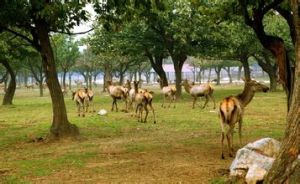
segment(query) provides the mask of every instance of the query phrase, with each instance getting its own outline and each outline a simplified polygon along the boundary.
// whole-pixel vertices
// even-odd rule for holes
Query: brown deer
[[[204,96],[206,99],[205,103],[204,104],[203,108],[205,108],[210,98],[213,102],[214,104],[214,108],[215,110],[216,106],[215,100],[213,94],[214,90],[212,86],[209,83],[197,85],[193,85],[189,84],[188,80],[186,78],[182,83],[186,92],[190,94],[193,98],[193,103],[192,107],[194,110],[195,104],[196,102],[198,97],[200,97]]]
[[[87,113],[89,108],[91,105],[92,110],[88,111],[91,112],[96,112],[94,108],[94,104],[93,100],[94,96],[94,92],[90,89],[86,88],[84,88],[86,95],[87,93],[88,98],[88,102],[86,106],[86,111]]]
[[[174,108],[176,107],[176,103],[175,105],[176,99],[176,91],[177,91],[175,86],[164,86],[161,91],[161,92],[163,95],[163,102],[161,106],[164,107],[166,106],[164,106],[166,98],[168,98],[170,102],[168,107],[170,107],[172,102],[173,104],[174,102]]]
[[[255,92],[267,92],[270,88],[254,80],[246,80],[245,83],[243,92],[235,96],[230,96],[223,99],[220,104],[219,109],[219,114],[221,121],[221,127],[222,131],[221,140],[221,149],[222,151],[221,158],[224,159],[223,146],[223,142],[226,134],[226,136],[229,150],[229,156],[232,157],[233,155],[233,134],[234,128],[236,123],[238,123],[239,138],[240,145],[241,144],[242,132],[242,125],[244,108],[250,103],[253,98],[255,94]],[[228,127],[225,132],[225,126],[229,126]]]
[[[127,109],[127,99],[128,91],[126,91],[126,89],[122,86],[117,85],[113,85],[111,81],[107,81],[106,83],[106,87],[109,93],[113,100],[112,105],[111,111],[115,110],[114,109],[114,105],[116,108],[116,112],[118,112],[117,101],[117,99],[123,99],[125,102],[125,109]]]
[[[76,103],[77,108],[78,116],[80,116],[80,112],[82,112],[82,118],[83,117],[85,117],[85,113],[87,104],[88,104],[89,98],[86,92],[86,89],[78,89],[77,91],[73,92],[72,93],[72,101],[73,99]],[[82,108],[82,111],[81,110]]]
[[[135,96],[135,100],[134,100],[136,104],[136,115],[138,112],[138,121],[142,122],[146,122],[147,121],[148,113],[149,113],[148,106],[151,108],[153,114],[154,120],[154,125],[156,122],[155,112],[154,109],[152,105],[153,95],[152,96],[153,92],[152,91],[148,91],[144,89],[142,90],[138,90],[139,82],[134,81]],[[143,121],[142,113],[143,115],[143,110],[147,111],[144,119]]]

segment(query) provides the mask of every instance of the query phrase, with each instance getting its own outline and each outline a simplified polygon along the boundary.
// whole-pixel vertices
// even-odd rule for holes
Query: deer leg
[[[145,104],[143,105],[146,112],[145,118],[144,119],[144,123],[146,123],[148,114],[149,112],[147,105],[148,104]]]
[[[165,94],[163,94],[163,98],[161,107],[164,107],[165,99]]]
[[[230,129],[233,127],[230,127],[226,134],[227,142],[228,142],[229,156],[232,157],[233,157],[233,155],[232,150],[233,152],[232,144],[232,140],[233,136],[232,138],[233,133],[233,129]]]
[[[135,115],[138,119],[139,122],[139,114],[137,113],[141,113],[139,111],[139,104],[136,105]]]
[[[209,95],[210,99],[213,101],[214,105],[214,109],[216,109],[215,97],[214,99],[213,95]]]
[[[203,108],[202,106],[203,110],[206,106],[209,100],[209,98],[206,94],[205,96],[205,100],[206,98]]]
[[[156,124],[156,118],[154,109],[152,105],[152,100],[149,104],[150,107],[152,111],[154,119],[154,124]]]
[[[80,106],[82,109],[82,117],[85,117],[85,107],[84,103],[81,103]]]
[[[170,95],[168,96],[169,102],[169,106],[168,107],[170,108],[172,101],[173,103],[173,99],[172,95]]]
[[[84,106],[85,110],[84,108],[85,112],[88,112],[89,106],[89,102],[84,102]]]
[[[193,102],[192,110],[193,109],[195,108],[195,104],[197,99],[197,97],[194,97]]]
[[[76,103],[78,116],[80,117],[80,105],[77,101]]]
[[[115,110],[114,109],[114,107],[115,99],[113,99],[111,111]]]
[[[242,144],[242,125],[243,121],[241,116],[239,122],[238,120],[238,124],[239,138],[239,143],[241,147]]]
[[[224,151],[222,150],[224,150],[223,146],[224,142],[224,138],[225,138],[224,132],[222,132],[221,137],[221,159],[225,159],[224,155]]]
[[[173,98],[174,107],[175,109],[176,105],[176,95],[173,95],[173,96],[172,100]]]
[[[117,101],[116,99],[115,102],[116,112],[118,112]]]
[[[142,116],[143,112],[143,105],[141,103],[139,109],[140,115],[139,119],[140,117],[140,122],[143,122]]]
[[[221,135],[221,159],[222,159],[226,158],[224,156],[224,147],[223,149],[224,145],[223,147],[224,143],[225,133],[224,124],[222,120],[222,118],[220,122],[222,134]]]

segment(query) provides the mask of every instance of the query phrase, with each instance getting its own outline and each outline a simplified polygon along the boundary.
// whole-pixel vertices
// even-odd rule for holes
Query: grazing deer
[[[80,116],[80,112],[82,112],[82,117],[85,117],[85,112],[87,104],[88,104],[89,98],[86,92],[86,89],[78,89],[77,91],[73,92],[72,93],[72,101],[73,99],[76,103],[78,114],[78,116]],[[82,110],[82,111],[80,110],[81,108]]]
[[[163,95],[163,102],[161,106],[164,107],[166,106],[164,106],[166,98],[170,98],[169,99],[170,102],[168,107],[170,107],[172,102],[173,104],[174,102],[174,109],[176,105],[175,103],[176,99],[176,87],[174,86],[164,86],[161,91]]]
[[[246,80],[245,83],[243,92],[235,96],[230,96],[223,99],[220,104],[219,109],[219,114],[221,121],[221,127],[222,131],[221,140],[221,149],[222,151],[221,158],[224,159],[223,148],[223,142],[226,134],[226,136],[229,150],[229,156],[232,157],[233,155],[233,134],[234,128],[236,123],[238,123],[239,138],[240,145],[241,143],[242,132],[241,132],[243,116],[244,108],[250,103],[253,98],[255,94],[255,92],[267,92],[270,88],[254,80]],[[225,132],[225,126],[228,126],[228,128]]]
[[[138,90],[139,82],[134,81],[135,96],[135,100],[134,100],[136,104],[136,115],[139,111],[138,117],[138,121],[142,122],[146,122],[147,121],[148,113],[149,113],[148,106],[151,108],[153,114],[154,120],[154,125],[156,122],[155,113],[154,109],[152,105],[153,95],[152,97],[153,92],[152,91],[148,91],[143,89],[143,90]],[[144,120],[143,120],[142,116],[143,112],[144,109],[146,112],[146,114]]]
[[[106,83],[106,87],[109,93],[113,100],[112,105],[111,111],[115,110],[114,109],[114,105],[116,108],[116,113],[118,110],[117,103],[117,99],[123,99],[125,102],[125,109],[127,109],[127,99],[128,91],[122,86],[117,85],[113,85],[111,81],[107,81]]]
[[[214,104],[214,108],[215,110],[216,106],[215,100],[213,94],[214,90],[210,84],[208,82],[207,84],[193,85],[189,84],[188,80],[186,78],[182,83],[186,92],[190,94],[193,98],[193,103],[192,107],[194,110],[195,104],[196,102],[198,97],[200,97],[204,96],[206,99],[205,103],[204,104],[203,108],[205,108],[210,98],[213,102]]]

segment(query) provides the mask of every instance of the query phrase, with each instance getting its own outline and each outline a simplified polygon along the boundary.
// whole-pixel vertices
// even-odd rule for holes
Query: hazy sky
[[[96,14],[94,10],[93,9],[92,5],[88,4],[85,8],[90,14],[90,20],[86,22],[82,22],[79,26],[74,27],[73,31],[72,31],[73,33],[84,32],[90,30],[92,27],[93,21],[95,20],[95,16]],[[91,32],[84,34],[79,34],[75,36],[77,40],[81,39],[82,38],[87,37],[87,35],[92,33],[92,30]],[[87,47],[83,46],[81,47],[80,48],[81,51]]]

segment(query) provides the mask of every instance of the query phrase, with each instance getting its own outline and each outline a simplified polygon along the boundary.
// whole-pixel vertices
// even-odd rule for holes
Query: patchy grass
[[[115,112],[110,112],[105,116],[100,116],[96,114],[88,114],[85,118],[77,117],[75,105],[70,96],[65,97],[69,120],[80,128],[81,136],[78,140],[63,140],[59,142],[29,142],[34,137],[46,137],[50,126],[52,114],[51,101],[47,92],[45,97],[38,97],[38,91],[18,90],[14,102],[14,106],[0,106],[1,115],[0,122],[0,183],[133,183],[223,183],[227,180],[217,170],[228,168],[233,159],[227,157],[225,161],[220,159],[220,128],[218,115],[211,102],[206,109],[200,109],[204,102],[199,100],[195,109],[191,109],[192,103],[190,96],[184,93],[183,98],[179,100],[175,108],[161,108],[161,95],[156,87],[151,87],[155,90],[154,105],[157,116],[157,124],[153,124],[153,117],[150,111],[147,123],[138,123],[136,118],[131,113]],[[245,144],[263,137],[273,137],[280,140],[285,127],[286,105],[285,94],[281,91],[270,93],[258,93],[246,109],[244,117],[243,134],[243,143]],[[229,95],[235,95],[241,91],[242,86],[218,86],[215,90],[216,102]],[[111,98],[105,93],[96,93],[95,102],[96,109],[111,109]],[[119,110],[125,106],[122,102],[118,102]],[[234,144],[235,149],[239,149],[238,145]],[[234,139],[237,143],[237,134]]]

